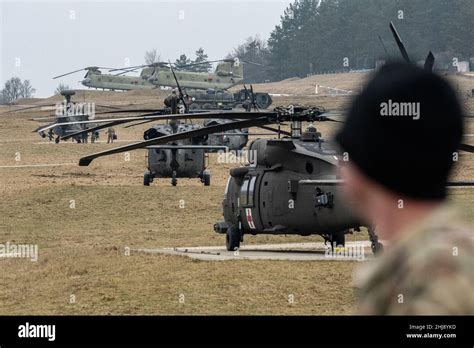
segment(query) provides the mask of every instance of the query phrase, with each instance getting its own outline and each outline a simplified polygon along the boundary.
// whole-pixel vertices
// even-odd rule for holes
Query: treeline
[[[31,98],[36,90],[32,86],[29,80],[22,81],[19,77],[13,77],[6,82],[3,89],[0,90],[0,104],[6,104],[21,98]]]
[[[195,59],[188,58],[185,54],[181,54],[179,58],[174,62],[176,68],[180,70],[186,71],[197,72],[210,72],[212,69],[212,63],[208,61],[208,56],[202,47],[195,51]],[[145,52],[144,60],[146,64],[150,65],[156,63],[161,62],[161,56],[155,48]]]
[[[250,55],[256,57],[258,63],[265,63],[268,67],[259,77],[249,82],[259,82],[263,80],[280,80],[285,78],[327,71],[340,71],[373,68],[376,60],[388,58],[384,46],[390,56],[400,56],[388,26],[390,20],[395,23],[413,60],[424,60],[429,50],[433,51],[436,57],[438,67],[445,68],[455,60],[462,61],[474,57],[474,0],[296,0],[285,11],[281,18],[281,23],[275,28],[267,42],[259,42],[256,48],[254,39],[250,39],[235,51],[243,59]]]

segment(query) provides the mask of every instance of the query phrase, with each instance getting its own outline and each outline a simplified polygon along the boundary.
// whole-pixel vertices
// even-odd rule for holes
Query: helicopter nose
[[[85,78],[82,82],[83,85],[87,86],[91,83],[91,79],[89,78]]]

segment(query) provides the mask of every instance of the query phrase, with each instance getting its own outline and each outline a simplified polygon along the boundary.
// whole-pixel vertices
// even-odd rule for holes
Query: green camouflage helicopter
[[[92,88],[116,90],[152,89],[162,86],[177,87],[176,83],[170,70],[170,62],[157,62],[152,64],[142,65],[123,68],[93,67],[87,67],[53,77],[53,79],[59,78],[82,71],[86,71],[86,74],[81,82],[84,86]],[[182,87],[192,89],[227,89],[243,81],[243,68],[239,60],[237,58],[222,60],[213,73],[201,72],[175,71]],[[121,75],[139,70],[142,69],[139,77]],[[107,74],[103,74],[101,70],[110,70]],[[195,64],[190,64],[180,68],[186,68]]]
[[[175,68],[175,73],[181,86],[189,97],[188,103],[191,109],[203,109],[207,110],[224,109],[231,109],[238,106],[246,107],[249,103],[250,95],[244,88],[234,94],[226,90],[244,82],[242,63],[238,58],[231,58],[222,60],[190,64],[178,67],[181,69],[206,63],[219,63],[213,73],[183,71]],[[178,87],[170,68],[172,64],[168,62],[159,62],[151,64],[135,66],[124,68],[88,67],[57,76],[52,79],[59,78],[85,70],[86,74],[81,82],[85,86],[89,88],[116,90],[154,89],[162,86],[174,88]],[[258,107],[264,110],[272,105],[271,96],[267,93],[255,93],[254,97]],[[122,76],[122,75],[139,70],[142,69],[139,76]],[[109,70],[106,75],[101,70]],[[258,63],[243,62],[250,64]]]

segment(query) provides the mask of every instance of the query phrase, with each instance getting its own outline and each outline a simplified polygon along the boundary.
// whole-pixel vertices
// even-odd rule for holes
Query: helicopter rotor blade
[[[148,114],[132,117],[96,120],[71,122],[55,124],[58,126],[64,126],[76,124],[102,123],[107,122],[100,128],[105,128],[110,125],[114,125],[137,121],[151,121],[193,119],[215,119],[236,120],[240,119],[247,120],[252,120],[264,117],[265,118],[272,121],[268,123],[277,123],[283,121],[278,119],[279,116],[283,117],[285,120],[298,117],[304,120],[323,122],[342,122],[325,116],[326,114],[331,115],[328,113],[324,113],[317,109],[307,108],[303,110],[308,113],[299,115],[290,115],[280,108],[270,112],[264,112],[260,111],[256,112],[248,112],[244,111],[240,112],[211,112],[184,114],[167,114],[168,109],[163,110],[158,113],[156,112]],[[78,135],[91,131],[86,129],[73,134]]]
[[[287,113],[287,109],[279,107],[271,111],[255,111],[251,112],[243,111],[229,111],[209,112],[182,114],[177,114],[151,113],[133,117],[123,118],[123,120],[164,120],[201,119],[224,119],[228,120],[243,119],[255,119],[259,117],[265,117],[276,120],[273,122],[278,122],[277,117],[279,116],[283,117],[285,121],[294,118],[305,118],[303,120],[323,122],[327,121],[334,122],[343,122],[332,118],[338,115],[323,110],[322,112],[320,108],[303,108],[303,112],[295,111],[294,115]],[[119,120],[121,119],[111,119],[111,121]]]
[[[425,61],[424,65],[424,69],[427,71],[428,71],[432,72],[434,67],[435,59],[434,55],[433,55],[432,51],[430,51]]]
[[[245,60],[240,59],[238,59],[242,62],[246,64],[247,64],[263,67],[268,67],[264,64],[258,63]]]
[[[291,136],[291,133],[286,131],[280,130],[267,126],[261,126],[257,127],[259,128],[270,131],[275,133],[279,133],[284,135],[287,136]],[[248,135],[252,135],[254,134],[250,134]]]
[[[168,109],[123,109],[117,108],[117,110],[115,111],[105,111],[96,113],[96,115],[116,114],[131,113],[158,113],[163,112]]]
[[[57,123],[51,123],[45,126],[41,126],[32,131],[32,133],[41,132],[45,131],[43,129],[43,128],[47,129],[54,128],[56,124]],[[51,127],[48,126],[53,126]],[[49,128],[46,128],[47,127]]]
[[[249,97],[249,93],[247,88],[245,84],[244,82],[243,87],[245,91],[245,95],[246,99]]]
[[[213,64],[211,63],[221,62],[225,60],[216,60],[214,61],[205,61],[197,63],[193,63],[182,65],[178,65],[174,64],[176,68],[180,69],[190,67],[202,65],[210,63]]]
[[[176,68],[182,69],[180,68],[185,68],[189,67],[202,65],[207,64],[211,64],[221,62],[235,62],[235,58],[228,58],[226,59],[215,60],[209,61],[205,61],[194,63],[176,66],[178,65],[174,64]]]
[[[473,153],[474,153],[474,146],[466,144],[462,144],[464,143],[460,144],[458,148],[460,148],[458,149],[466,152]]]
[[[258,111],[259,109],[256,102],[255,93],[254,95],[253,85],[250,85],[250,89],[251,95],[252,105],[254,108],[254,109]]]
[[[55,123],[52,125],[44,126],[37,130],[39,131],[43,131],[51,129],[49,128],[60,127],[64,127],[74,125],[78,125],[97,124],[99,123],[108,125],[109,124],[113,124],[116,122],[124,123],[127,122],[133,122],[135,118],[131,117],[130,118],[114,119],[99,119],[89,120],[77,121],[59,122]],[[80,130],[81,135],[82,133],[87,132],[87,130]],[[141,121],[142,118],[137,119]]]
[[[302,185],[328,185],[337,186],[344,185],[346,181],[339,179],[328,179],[326,180],[300,180],[298,183]],[[467,180],[469,181],[451,181],[446,183],[446,187],[474,187],[474,181]]]
[[[134,72],[140,69],[140,67],[136,67],[138,68],[128,69],[123,71],[119,73],[112,75],[115,76],[119,76],[132,72]]]
[[[6,114],[21,111],[28,110],[36,108],[45,107],[52,107],[58,105],[56,104],[44,104],[40,105],[36,105],[28,107],[21,108],[13,110],[6,111],[0,114]]]
[[[173,119],[181,120],[182,119],[206,119],[210,118],[229,119],[229,120],[242,118],[243,119],[254,119],[258,117],[267,117],[269,118],[277,116],[275,113],[256,113],[240,112],[218,113],[185,114],[177,114],[171,115],[165,114],[169,110],[164,110],[164,112],[160,114],[155,112],[155,113],[140,116],[110,119],[99,119],[83,121],[77,121],[60,123],[56,123],[55,126],[64,126],[86,124],[103,123],[103,128],[114,125],[137,121],[148,121],[148,122]],[[73,134],[78,135],[91,131],[86,129]],[[50,129],[47,126],[44,130]],[[248,115],[252,113],[252,116]],[[69,134],[67,137],[70,138]]]
[[[167,62],[157,62],[150,64],[146,64],[134,66],[132,66],[121,68],[111,68],[109,72],[120,71],[130,71],[137,70],[142,68],[153,67],[163,66],[167,66],[170,64]]]
[[[56,124],[56,126],[62,126],[76,124],[92,124],[103,123],[93,127],[81,130],[71,134],[66,135],[60,138],[62,140],[67,140],[73,137],[110,127],[131,122],[140,121],[144,119],[143,117],[129,117],[127,118],[108,119],[100,120],[94,120],[86,121],[72,122]],[[156,117],[161,115],[157,115],[155,116],[148,116],[149,119],[140,123],[140,124],[155,121]],[[133,127],[139,124],[134,124]]]
[[[106,106],[108,105],[94,104],[99,107],[104,108],[115,110],[120,110],[120,108],[118,107]]]
[[[138,123],[128,125],[122,128],[129,128],[144,124],[149,123],[155,121],[153,120],[145,120],[147,121],[143,121]]]
[[[81,69],[80,69],[70,72],[60,75],[53,77],[53,79],[57,79],[62,77],[70,75],[87,69],[83,68]]]
[[[169,61],[171,71],[175,80],[179,93],[180,100],[181,100],[185,108],[186,114],[188,111],[188,106],[185,100],[183,92],[176,75],[172,66],[171,61]]]
[[[110,69],[110,72],[117,71],[121,71],[133,69],[138,69],[148,67],[151,65],[139,65],[137,66],[133,66],[121,68],[116,68]]]
[[[405,47],[393,22],[390,22],[390,30],[391,30],[396,42],[399,49],[403,57],[407,63],[411,63],[411,61],[409,57]]]
[[[6,114],[21,111],[28,110],[36,108],[45,107],[53,107],[59,105],[57,104],[43,104],[39,105],[36,105],[28,107],[22,108],[17,109],[8,111],[1,113],[0,114]],[[97,106],[102,108],[106,108],[111,109],[118,110],[121,108],[109,106],[98,104],[94,104]],[[95,113],[98,114],[103,114],[101,113]],[[52,116],[50,117],[54,117],[56,116]]]
[[[169,142],[184,139],[204,136],[215,133],[224,132],[226,131],[264,125],[272,123],[272,120],[264,117],[261,117],[256,119],[250,120],[239,121],[201,128],[185,132],[175,133],[165,136],[115,148],[110,150],[104,151],[81,158],[79,162],[79,166],[88,166],[94,159],[105,156],[144,148],[155,145],[165,144]]]
[[[69,75],[82,71],[96,70],[103,69],[111,71],[116,68],[106,67],[92,66],[94,67],[87,67],[70,72],[60,75],[53,77],[53,79],[55,79]]]
[[[446,187],[450,188],[457,187],[474,187],[474,181],[468,180],[470,181],[452,181],[447,183],[446,186]]]
[[[176,66],[178,65],[174,64],[176,68],[180,68],[178,69],[185,68],[194,66],[198,66],[200,65],[217,63],[222,62],[236,63],[236,58],[238,58],[240,62],[247,64],[249,64],[262,67],[266,67],[266,65],[259,63],[243,60],[237,57],[233,57],[235,58],[228,58],[216,60],[199,62],[197,63],[193,63],[182,65]]]

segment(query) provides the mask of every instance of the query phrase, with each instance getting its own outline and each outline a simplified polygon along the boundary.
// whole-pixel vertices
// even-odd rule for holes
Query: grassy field
[[[211,187],[205,187],[196,180],[180,180],[177,187],[172,187],[168,180],[161,180],[148,187],[141,185],[146,156],[143,150],[132,152],[129,162],[121,154],[97,160],[89,167],[77,167],[80,156],[113,147],[104,143],[81,145],[71,143],[51,144],[30,131],[42,124],[30,118],[47,115],[47,111],[0,116],[0,215],[0,243],[35,244],[39,245],[39,258],[36,263],[26,259],[1,259],[0,314],[284,314],[350,314],[355,310],[356,291],[352,284],[352,275],[357,263],[330,261],[301,262],[297,261],[226,261],[212,262],[192,260],[186,257],[128,253],[128,249],[185,246],[224,245],[224,237],[213,232],[212,225],[221,218],[221,202],[230,165],[218,165],[215,155],[211,156],[209,167],[213,175]],[[102,92],[87,92],[83,98],[111,105],[162,105],[157,100],[163,92],[132,92],[125,103],[124,93]],[[466,218],[474,225],[474,195],[467,190],[454,190],[452,199],[461,206]],[[276,243],[322,241],[319,237],[256,236],[246,238],[245,243]],[[455,173],[457,178],[473,178],[474,157],[465,155]],[[145,126],[126,129],[117,128],[121,141],[141,139]],[[314,98],[313,104],[339,107],[348,101],[344,97],[331,98]],[[335,125],[324,124],[319,127],[325,134],[333,134]],[[287,103],[287,97],[275,97],[275,105]],[[28,167],[39,164],[62,164],[55,167]],[[299,102],[308,103],[307,97],[300,97]],[[179,200],[184,200],[185,208],[179,208]],[[350,237],[363,240],[366,234]],[[472,121],[468,132],[474,133]],[[325,81],[329,85],[338,81]],[[351,87],[345,82],[343,88]],[[360,83],[358,76],[355,85]]]

